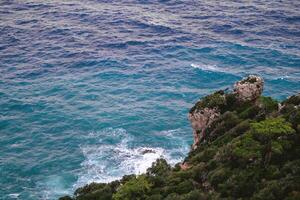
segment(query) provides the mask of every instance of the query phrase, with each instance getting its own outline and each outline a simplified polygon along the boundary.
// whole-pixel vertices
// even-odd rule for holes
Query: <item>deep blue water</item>
[[[188,151],[193,138],[187,117],[188,110],[200,97],[218,89],[229,87],[246,74],[258,74],[264,77],[266,84],[264,93],[278,99],[282,99],[300,90],[300,1],[281,1],[277,0],[245,2],[237,0],[228,2],[202,1],[149,1],[143,0],[137,1],[60,1],[9,1],[1,0],[0,5],[0,199],[20,199],[24,200],[53,199],[65,194],[71,194],[76,188],[92,181],[108,182],[125,174],[143,172],[156,158],[163,156],[173,164],[181,160]],[[153,149],[156,153],[143,154],[144,149]]]

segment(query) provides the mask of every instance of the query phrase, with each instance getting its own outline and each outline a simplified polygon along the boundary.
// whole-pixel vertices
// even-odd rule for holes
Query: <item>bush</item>
[[[232,172],[232,176],[231,176],[227,179],[225,183],[220,186],[222,189],[223,194],[220,195],[225,196],[230,196],[232,199],[245,198],[251,197],[258,187],[259,174],[259,168],[246,168],[242,170],[236,170]]]
[[[296,94],[298,95],[294,95],[290,97],[284,101],[283,100],[283,104],[286,104],[284,105],[289,104],[296,105],[300,105],[300,94]]]
[[[184,181],[177,185],[176,187],[176,191],[173,191],[179,194],[184,194],[189,192],[193,190],[194,188],[193,184],[191,180],[184,180]]]
[[[249,130],[250,129],[250,125],[249,120],[245,120],[241,122],[232,129],[229,132],[230,135],[233,136],[238,136],[243,134]]]
[[[189,161],[193,163],[206,162],[213,158],[213,157],[217,151],[217,148],[211,147],[209,147],[207,148],[194,156],[194,157]]]
[[[272,154],[279,155],[283,153],[284,149],[289,147],[290,145],[291,147],[291,142],[287,140],[289,135],[290,136],[295,132],[290,123],[286,122],[284,118],[280,117],[276,117],[278,118],[270,118],[266,120],[260,122],[252,123],[251,126],[251,133],[253,134],[254,138],[258,140],[263,146],[262,152],[263,162],[265,166],[270,163],[272,156]],[[277,159],[284,161],[284,158],[280,158],[282,159]]]
[[[272,139],[277,139],[278,137],[285,136],[289,135],[295,132],[290,123],[286,122],[284,118],[279,117],[277,118],[271,118],[260,122],[252,123],[251,125],[251,129],[253,133],[259,141],[265,143],[271,140]]]
[[[133,179],[136,179],[136,175],[132,174],[128,175],[124,175],[120,181],[121,184],[124,184],[129,181]]]
[[[194,190],[190,192],[189,193],[182,196],[182,199],[185,200],[204,200],[208,198],[199,190]]]
[[[178,194],[174,193],[171,193],[163,200],[184,200],[181,198],[180,197]]]
[[[223,166],[220,166],[220,167],[212,171],[208,174],[208,179],[212,186],[216,187],[220,184],[227,180],[227,178],[231,175],[230,170],[229,170]]]
[[[266,183],[264,187],[256,194],[254,195],[254,199],[261,200],[267,200],[265,199],[272,200],[283,199],[285,195],[284,196],[284,191],[282,189],[283,187],[276,181],[271,181],[267,183]]]
[[[152,163],[152,166],[151,167],[147,169],[147,174],[150,175],[159,176],[163,176],[170,172],[171,168],[171,167],[167,162],[165,159],[159,158],[161,159],[157,159],[156,162]]]
[[[237,162],[243,166],[248,163],[250,163],[256,161],[261,160],[261,153],[262,147],[258,141],[254,140],[251,134],[249,133],[247,133],[233,140],[232,144],[231,142],[230,148],[232,149],[232,157],[234,158],[233,162],[237,161],[239,161]]]
[[[107,184],[103,183],[93,183],[95,182],[91,183],[75,190],[74,195],[76,196],[80,196],[90,193],[94,191],[103,189]]]
[[[221,110],[223,109],[226,104],[225,96],[224,95],[224,91],[219,91],[217,92],[216,92],[203,98],[199,101],[190,109],[190,113],[192,113],[196,110],[200,110],[206,108],[217,108]]]
[[[144,175],[141,175],[134,179],[131,179],[123,185],[122,185],[118,188],[116,193],[113,196],[113,200],[136,200],[145,199],[146,195],[150,190],[151,185],[149,183]]]
[[[262,96],[259,99],[259,101],[261,104],[262,109],[267,113],[271,113],[278,110],[278,102],[270,97],[266,97]]]
[[[211,126],[206,130],[207,140],[212,141],[213,141],[235,126],[242,121],[238,117],[235,112],[230,112],[228,111],[223,114],[214,122],[213,122]]]
[[[235,110],[237,105],[239,104],[237,96],[235,93],[230,93],[225,95],[226,103],[226,110],[230,111]]]
[[[162,195],[158,194],[154,194],[156,195],[152,195],[146,198],[146,200],[162,200],[163,199]]]
[[[263,118],[264,118],[264,113],[261,113],[261,108],[259,106],[255,105],[251,106],[246,109],[239,114],[239,117],[243,119],[247,119],[249,118],[253,119],[257,117],[257,116],[261,118],[258,119]]]

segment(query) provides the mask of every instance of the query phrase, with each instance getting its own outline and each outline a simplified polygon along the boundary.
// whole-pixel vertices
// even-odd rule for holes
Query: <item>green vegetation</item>
[[[143,175],[128,175],[119,180],[107,184],[101,183],[92,183],[76,190],[73,197],[64,196],[59,200],[169,200],[202,200],[229,199],[274,200],[278,199],[293,200],[300,199],[300,97],[295,95],[284,101],[278,107],[278,102],[269,97],[261,97],[255,102],[238,103],[234,95],[218,92],[204,98],[200,103],[195,105],[191,110],[207,107],[217,107],[222,109],[221,116],[206,130],[205,139],[195,150],[191,150],[184,161],[189,166],[182,170],[179,164],[172,167],[163,159],[158,159]]]
[[[199,101],[190,109],[190,113],[194,112],[195,110],[199,110],[205,108],[215,108],[222,109],[226,104],[226,100],[224,95],[224,91],[221,90],[205,97],[200,101]]]

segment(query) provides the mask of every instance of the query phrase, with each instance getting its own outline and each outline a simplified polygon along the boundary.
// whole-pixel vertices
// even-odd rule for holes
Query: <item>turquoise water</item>
[[[227,88],[246,74],[257,74],[264,77],[266,85],[264,94],[280,99],[300,91],[300,4],[296,1],[285,2],[275,1],[244,3],[239,1],[219,3],[214,2],[174,1],[75,1],[1,1],[0,6],[0,179],[0,199],[54,199],[65,194],[71,194],[76,188],[92,181],[107,182],[118,178],[125,174],[144,172],[147,167],[158,157],[164,157],[173,164],[182,160],[188,151],[192,142],[192,133],[187,117],[188,110],[199,98],[215,90]],[[147,149],[152,149],[155,153],[142,153]]]

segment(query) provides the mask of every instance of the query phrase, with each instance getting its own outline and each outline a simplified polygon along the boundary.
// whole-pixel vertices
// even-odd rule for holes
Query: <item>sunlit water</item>
[[[188,151],[192,142],[192,135],[187,116],[188,110],[200,97],[218,89],[225,89],[246,74],[260,74],[266,81],[265,94],[282,99],[300,90],[300,1],[274,1],[245,3],[240,1],[231,2],[199,1],[63,1],[5,1],[0,2],[0,199],[20,199],[24,200],[47,199],[55,199],[61,195],[70,194],[78,187],[93,181],[106,182],[116,179],[125,174],[142,173],[156,158],[163,157],[173,164],[182,160]]]

